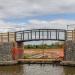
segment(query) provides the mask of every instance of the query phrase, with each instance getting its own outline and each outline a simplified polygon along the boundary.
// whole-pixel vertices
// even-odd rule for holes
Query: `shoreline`
[[[73,61],[67,61],[61,60],[49,59],[20,59],[16,61],[15,60],[11,61],[0,61],[0,66],[10,66],[17,65],[30,64],[41,64],[39,65],[46,64],[51,64],[61,66],[70,66],[75,67],[75,62]]]

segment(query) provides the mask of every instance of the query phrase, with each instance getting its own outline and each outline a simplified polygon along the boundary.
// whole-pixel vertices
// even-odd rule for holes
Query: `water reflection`
[[[31,66],[25,65],[24,66],[24,73],[26,73],[26,75],[63,75],[63,67],[52,65],[48,64],[42,65],[34,64],[29,65]]]
[[[64,75],[75,75],[75,67],[64,67]]]
[[[23,66],[21,65],[17,65],[13,66],[0,66],[0,75],[23,75]]]
[[[9,66],[0,66],[0,75],[75,75],[75,67],[66,67],[53,65],[47,64],[42,65],[38,64],[29,64],[31,65],[26,64],[25,65],[21,65]]]

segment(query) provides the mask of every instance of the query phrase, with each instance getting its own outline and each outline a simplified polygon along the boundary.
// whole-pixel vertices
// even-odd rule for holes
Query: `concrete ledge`
[[[25,64],[56,64],[60,63],[60,60],[50,59],[20,59],[19,58],[18,63]]]
[[[0,66],[9,65],[14,65],[18,63],[17,61],[0,61]]]
[[[75,66],[75,61],[62,61],[61,60],[60,65],[67,66]]]

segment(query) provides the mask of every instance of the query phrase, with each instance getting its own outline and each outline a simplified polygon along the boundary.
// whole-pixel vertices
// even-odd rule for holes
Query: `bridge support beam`
[[[23,42],[16,42],[14,43],[13,54],[13,58],[14,60],[21,59],[23,58],[24,54],[23,46]]]
[[[17,46],[18,52],[18,58],[21,59],[23,58],[24,54],[24,49],[23,51],[24,46],[23,48],[23,42],[17,42]]]

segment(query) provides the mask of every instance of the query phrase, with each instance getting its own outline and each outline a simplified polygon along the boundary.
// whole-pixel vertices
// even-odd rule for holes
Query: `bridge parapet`
[[[65,40],[68,40],[75,41],[75,30],[67,30],[66,33],[67,31],[66,36],[67,39]]]
[[[6,33],[0,33],[0,43],[7,42],[14,42],[15,40],[15,32],[8,32]]]
[[[0,43],[5,42],[20,42],[33,41],[46,40],[52,40],[57,41],[55,40],[59,41],[63,41],[67,40],[65,41],[70,40],[74,41],[75,39],[75,30],[69,30],[55,29],[34,29],[32,30],[27,30],[14,32],[0,33]]]
[[[35,29],[31,30],[27,30],[14,32],[0,33],[0,43],[5,42],[20,42],[33,41],[46,40],[51,40],[58,41],[62,41],[73,40],[74,42],[75,38],[75,30],[69,30],[55,29]]]

